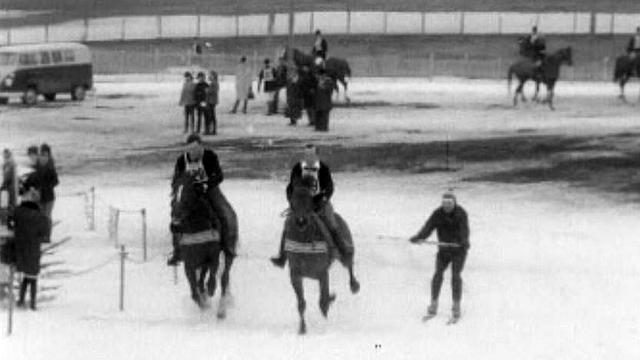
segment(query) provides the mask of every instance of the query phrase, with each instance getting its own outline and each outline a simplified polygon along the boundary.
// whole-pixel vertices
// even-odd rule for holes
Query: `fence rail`
[[[449,76],[471,78],[504,79],[507,75],[508,68],[514,60],[513,58],[475,56],[469,53],[455,56],[433,52],[422,56],[399,54],[386,54],[378,56],[365,55],[348,58],[354,77],[422,77]],[[238,58],[236,55],[224,54],[214,54],[194,55],[187,51],[160,52],[158,48],[153,48],[148,51],[94,50],[94,73],[107,75],[124,74],[154,74],[165,79],[167,74],[175,74],[176,80],[183,71],[201,69],[214,70],[223,75],[233,75]],[[613,72],[614,60],[610,58],[582,61],[571,67],[563,67],[561,76],[564,80],[611,81]],[[259,69],[259,57],[255,54],[249,57],[254,69]]]

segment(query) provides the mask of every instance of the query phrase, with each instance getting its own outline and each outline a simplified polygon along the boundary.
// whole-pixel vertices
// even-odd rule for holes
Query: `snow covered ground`
[[[242,250],[232,272],[233,306],[224,322],[216,319],[214,310],[202,312],[191,303],[182,271],[177,285],[173,283],[173,271],[164,264],[168,248],[168,168],[128,162],[125,155],[181,142],[177,82],[134,81],[128,83],[98,82],[97,97],[82,104],[55,103],[28,110],[14,106],[0,109],[1,145],[18,150],[31,143],[50,142],[63,172],[59,194],[68,194],[95,185],[99,201],[96,233],[84,230],[81,199],[61,196],[53,216],[64,221],[54,230],[57,238],[70,234],[74,238],[53,256],[68,270],[84,270],[114,258],[113,262],[81,276],[41,281],[61,286],[54,300],[42,303],[39,312],[18,311],[13,336],[0,338],[1,359],[218,359],[411,359],[431,357],[494,359],[632,359],[640,357],[636,344],[640,329],[638,276],[640,272],[638,204],[626,202],[622,196],[597,193],[563,183],[516,185],[460,181],[464,173],[405,174],[379,171],[336,173],[335,207],[350,223],[357,246],[357,271],[363,287],[359,295],[349,294],[346,272],[336,264],[332,270],[332,286],[338,297],[326,321],[317,310],[317,285],[307,281],[309,335],[297,336],[297,311],[287,272],[271,266],[267,258],[276,251],[283,218],[286,163],[273,179],[229,179],[221,186],[238,213]],[[539,134],[599,134],[637,131],[637,106],[619,106],[613,85],[592,83],[559,83],[556,113],[530,104],[511,110],[503,83],[489,81],[378,79],[355,79],[351,97],[363,107],[337,109],[332,119],[332,133],[317,135],[303,127],[291,128],[279,117],[261,117],[262,104],[254,104],[248,117],[225,115],[231,100],[232,83],[223,82],[220,140],[241,140],[250,136],[268,140],[295,138],[353,146],[383,142],[406,142],[511,136],[524,129]],[[472,245],[464,273],[463,320],[456,326],[445,326],[450,304],[448,273],[441,297],[440,316],[426,325],[419,320],[426,310],[435,249],[379,236],[388,235],[406,238],[415,233],[439,201],[440,194],[449,187],[455,187],[460,203],[469,211]],[[107,237],[107,204],[130,209],[147,208],[149,217],[150,261],[144,265],[127,262],[125,312],[118,312],[118,253]],[[140,224],[131,218],[122,218],[121,237],[135,261],[140,259]]]

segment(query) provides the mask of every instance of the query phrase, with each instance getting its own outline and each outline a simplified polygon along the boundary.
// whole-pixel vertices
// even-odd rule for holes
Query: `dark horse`
[[[199,182],[195,175],[185,173],[175,181],[172,191],[171,212],[172,223],[171,228],[174,236],[178,237],[186,275],[189,283],[192,298],[200,308],[208,308],[209,300],[214,296],[216,289],[216,275],[222,250],[219,233],[220,226],[215,217],[206,195],[205,184]],[[217,315],[220,319],[225,317],[228,298],[229,273],[233,263],[233,257],[225,256],[224,269],[221,278],[222,289]]]
[[[614,71],[614,82],[618,82],[620,89],[620,93],[619,97],[622,101],[626,102],[626,98],[624,93],[624,89],[626,84],[633,76],[640,77],[640,56],[636,56],[635,59],[628,55],[624,55],[617,58],[616,59]]]
[[[510,66],[508,72],[508,88],[510,93],[511,87],[512,76],[514,75],[518,78],[519,84],[514,95],[513,102],[515,107],[518,102],[518,95],[520,95],[522,102],[526,101],[523,91],[524,84],[530,79],[535,81],[536,85],[536,92],[533,99],[537,100],[540,82],[545,83],[547,90],[547,97],[543,102],[548,103],[550,109],[554,110],[553,102],[554,90],[555,85],[559,77],[561,64],[566,64],[570,66],[573,64],[571,47],[567,47],[561,49],[546,57],[543,61],[540,69],[536,66],[535,62],[529,59],[525,59],[517,62]]]
[[[343,85],[345,99],[348,103],[350,100],[347,94],[348,86],[348,80],[351,76],[351,69],[347,60],[341,58],[329,57],[325,62],[325,69],[328,75],[334,80],[335,86],[335,91],[339,92],[338,82]],[[312,69],[316,68],[315,59],[313,55],[303,52],[296,48],[293,48],[293,61],[297,67],[306,66],[310,67]],[[282,57],[283,59],[287,60],[289,56],[289,48],[285,47]]]
[[[294,188],[290,201],[290,210],[285,223],[283,235],[285,242],[285,252],[289,263],[291,283],[296,295],[300,319],[299,328],[299,334],[306,334],[306,325],[304,314],[306,307],[306,302],[304,297],[303,278],[310,278],[320,282],[320,295],[319,306],[323,316],[327,317],[330,305],[335,301],[336,295],[330,292],[329,285],[329,268],[336,257],[349,271],[351,291],[355,293],[359,291],[360,286],[353,273],[353,250],[349,255],[341,256],[333,243],[331,234],[314,210],[312,193],[309,187],[303,184],[297,184]],[[339,225],[339,229],[346,244],[353,249],[353,243],[351,235],[346,223],[337,213],[336,215]]]

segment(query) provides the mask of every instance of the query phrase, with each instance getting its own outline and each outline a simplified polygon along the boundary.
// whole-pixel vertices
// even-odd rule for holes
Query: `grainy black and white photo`
[[[345,359],[440,359],[599,360],[640,359],[640,3],[635,0],[0,0],[0,360]]]

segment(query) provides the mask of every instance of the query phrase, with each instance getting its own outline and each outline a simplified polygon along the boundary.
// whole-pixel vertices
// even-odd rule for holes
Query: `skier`
[[[426,240],[436,229],[439,243],[446,243],[450,246],[440,245],[436,258],[436,268],[431,283],[431,302],[428,308],[426,319],[437,315],[438,305],[438,300],[443,280],[443,273],[451,263],[452,273],[451,283],[453,301],[451,322],[457,321],[461,314],[462,279],[461,275],[470,245],[469,240],[469,225],[466,211],[457,203],[455,195],[450,191],[444,194],[442,198],[442,205],[434,211],[420,231],[409,239],[411,243],[419,243]]]
[[[224,179],[217,156],[213,150],[204,148],[199,135],[195,134],[190,134],[187,139],[185,151],[176,161],[172,185],[172,189],[175,182],[184,171],[202,173],[203,181],[206,185],[206,192],[212,209],[217,219],[212,219],[212,221],[219,221],[221,227],[220,231],[222,244],[225,256],[235,257],[238,233],[237,215],[219,188]],[[168,266],[175,266],[181,259],[180,257],[178,239],[174,235],[173,239],[174,253],[168,261]]]

